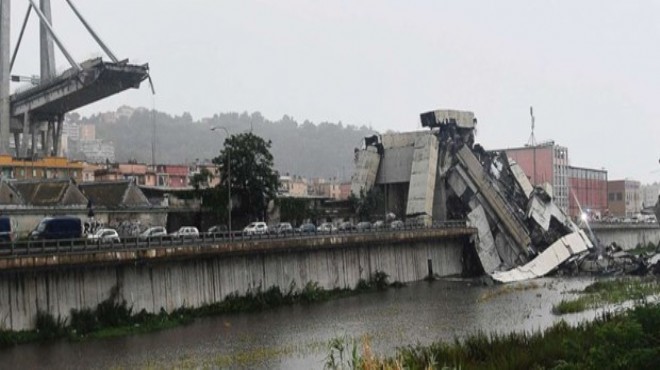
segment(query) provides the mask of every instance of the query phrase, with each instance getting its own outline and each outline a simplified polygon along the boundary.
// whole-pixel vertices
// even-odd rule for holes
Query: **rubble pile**
[[[466,217],[479,231],[474,243],[484,271],[498,281],[505,282],[523,280],[545,275],[573,256],[589,249],[593,246],[591,241],[584,233],[552,200],[552,187],[548,184],[534,187],[518,164],[507,157],[504,151],[487,151],[480,145],[474,143],[475,118],[472,123],[456,120],[450,111],[435,111],[421,115],[422,125],[431,128],[431,132],[438,137],[442,155],[451,165],[445,167],[448,173],[447,184],[450,196],[458,198],[466,209]]]
[[[406,210],[406,216],[427,224],[437,220],[454,219],[465,219],[478,230],[473,240],[476,253],[485,273],[500,282],[518,281],[542,276],[594,247],[592,241],[553,201],[552,187],[548,184],[534,187],[518,164],[500,151],[487,151],[475,141],[476,118],[472,112],[449,110],[439,110],[421,114],[422,126],[431,129],[426,132],[391,134],[378,139],[370,138],[363,149],[356,153],[356,172],[353,178],[352,191],[357,194],[374,186],[378,177],[387,182],[387,177],[377,172],[387,167],[391,173],[404,166],[401,159],[408,152],[411,160]],[[388,167],[388,151],[394,152],[398,162]]]

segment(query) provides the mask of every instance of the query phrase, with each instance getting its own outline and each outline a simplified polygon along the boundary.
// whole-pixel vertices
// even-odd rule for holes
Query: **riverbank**
[[[327,290],[321,287],[315,282],[309,282],[300,290],[293,283],[285,293],[278,287],[271,287],[264,291],[260,286],[244,295],[231,294],[221,302],[208,304],[198,308],[181,307],[168,314],[163,310],[157,314],[149,313],[145,311],[135,312],[128,306],[126,301],[119,299],[119,287],[114,287],[109,298],[97,305],[96,309],[72,310],[69,321],[40,311],[36,318],[36,329],[28,331],[14,331],[0,330],[0,349],[15,345],[34,342],[43,342],[64,339],[72,341],[80,341],[90,338],[111,338],[153,332],[188,324],[199,318],[231,313],[253,312],[295,304],[308,304],[330,300],[373,291],[402,287],[402,283],[396,282],[390,283],[388,274],[377,271],[367,280],[360,280],[355,288]]]
[[[660,303],[639,303],[644,297],[655,292],[657,280],[625,278],[607,281],[600,281],[589,285],[580,293],[590,295],[607,293],[609,299],[595,300],[589,299],[590,305],[584,309],[597,307],[610,303],[620,303],[626,297],[634,297],[639,305],[628,310],[615,312],[605,311],[592,321],[585,321],[573,326],[561,321],[542,331],[499,334],[481,332],[453,342],[437,342],[424,346],[410,346],[399,349],[394,357],[381,358],[374,356],[368,336],[358,340],[347,338],[338,338],[330,341],[328,355],[324,364],[324,368],[335,369],[341,368],[360,369],[440,368],[457,369],[529,369],[534,368],[587,369],[660,369]],[[574,301],[580,303],[582,296]]]

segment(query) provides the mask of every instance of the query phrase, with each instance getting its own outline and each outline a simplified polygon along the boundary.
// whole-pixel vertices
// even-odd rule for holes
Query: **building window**
[[[622,201],[623,200],[622,193],[618,192],[620,193],[616,193],[616,197],[617,199],[615,200],[620,201]]]
[[[72,177],[76,178],[77,176],[77,171],[75,170],[73,171],[72,172]]]
[[[37,172],[36,169],[33,168],[32,171],[32,176],[33,178],[37,176]]]

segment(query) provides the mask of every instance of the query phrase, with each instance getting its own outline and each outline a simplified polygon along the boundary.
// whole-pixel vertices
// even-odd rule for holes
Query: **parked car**
[[[34,240],[43,239],[78,239],[83,237],[83,223],[78,217],[61,216],[59,217],[45,217],[30,234],[29,238]]]
[[[385,228],[385,222],[381,220],[377,220],[379,221],[375,221],[372,226],[373,229],[381,229]]]
[[[168,236],[167,232],[165,228],[161,226],[156,226],[154,227],[150,227],[144,231],[139,235],[139,239],[144,240],[148,240],[160,238],[164,238]]]
[[[170,237],[175,238],[192,239],[200,237],[199,236],[199,232],[197,228],[195,227],[189,226],[186,226],[182,227],[177,231],[171,234],[170,233]]]
[[[358,223],[356,226],[356,230],[359,231],[366,231],[370,230],[372,226],[370,222],[366,221],[365,221]]]
[[[343,232],[347,232],[351,231],[355,229],[355,226],[349,221],[347,221],[342,223],[338,226],[338,230]]]
[[[316,231],[316,227],[314,224],[310,223],[304,223],[297,229],[298,233],[304,234],[311,233],[315,233]]]
[[[390,227],[392,229],[404,229],[405,225],[403,221],[399,220],[395,220],[391,222]]]
[[[209,236],[222,237],[227,237],[229,233],[228,229],[226,225],[217,225],[213,226],[208,229],[206,234]]]
[[[323,222],[317,229],[317,231],[321,233],[332,233],[337,231],[337,227],[335,226],[330,222]]]
[[[106,243],[120,243],[121,241],[119,236],[116,230],[108,228],[100,228],[95,233],[88,235],[88,239],[95,242]]]
[[[16,229],[17,225],[15,220],[9,216],[0,216],[0,242],[10,242],[16,240]]]
[[[282,222],[269,229],[270,233],[276,235],[282,235],[293,234],[294,230],[292,226],[289,222]]]
[[[249,236],[256,235],[263,235],[268,233],[268,227],[266,223],[264,222],[253,222],[246,226],[243,230],[243,235]]]

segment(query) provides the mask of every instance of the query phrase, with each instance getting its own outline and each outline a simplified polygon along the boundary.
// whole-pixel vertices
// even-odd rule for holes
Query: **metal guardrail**
[[[326,237],[330,235],[357,235],[383,233],[394,233],[409,230],[462,228],[468,227],[466,221],[448,221],[444,222],[435,222],[430,226],[410,224],[397,228],[386,227],[365,229],[337,230],[330,232],[291,232],[278,234],[272,233],[257,235],[245,235],[241,232],[200,233],[199,237],[174,237],[166,236],[148,239],[137,237],[123,237],[120,242],[98,241],[85,238],[77,239],[47,240],[24,240],[12,242],[0,242],[0,258],[10,258],[22,256],[50,256],[63,254],[84,253],[99,251],[127,251],[144,250],[158,248],[168,248],[180,246],[203,245],[211,245],[219,243],[239,243],[247,241],[264,240],[278,240],[316,238]]]

